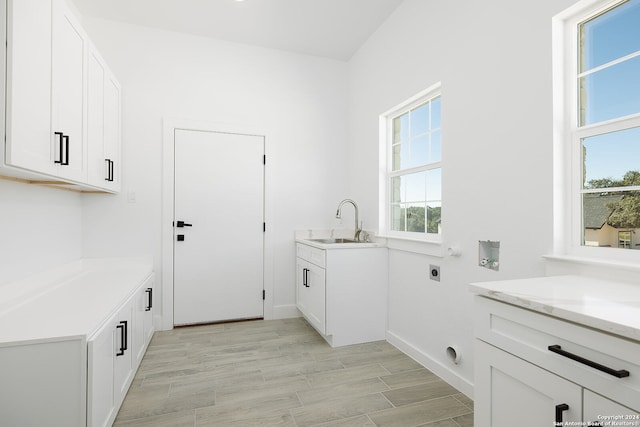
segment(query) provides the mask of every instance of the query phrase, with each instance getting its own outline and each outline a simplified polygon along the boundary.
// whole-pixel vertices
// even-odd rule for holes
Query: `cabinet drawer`
[[[325,250],[302,244],[298,243],[296,245],[296,253],[297,257],[301,258],[316,265],[320,267],[325,267]]]
[[[640,343],[632,341],[546,315],[483,297],[476,296],[476,336],[480,339],[556,374],[603,395],[636,411],[640,409]]]

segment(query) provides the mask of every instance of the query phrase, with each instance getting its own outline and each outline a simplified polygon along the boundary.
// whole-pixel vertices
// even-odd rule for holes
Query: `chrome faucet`
[[[354,206],[355,212],[355,227],[354,240],[359,241],[360,235],[362,231],[363,230],[359,227],[358,214],[358,207],[355,201],[351,199],[345,199],[340,202],[340,203],[337,209],[336,216],[337,219],[341,219],[341,209],[344,203],[350,203]]]

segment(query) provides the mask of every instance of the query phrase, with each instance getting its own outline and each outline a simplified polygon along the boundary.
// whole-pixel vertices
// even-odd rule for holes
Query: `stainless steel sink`
[[[348,243],[364,243],[362,242],[350,239],[342,238],[324,238],[322,239],[309,239],[310,241],[327,244]]]

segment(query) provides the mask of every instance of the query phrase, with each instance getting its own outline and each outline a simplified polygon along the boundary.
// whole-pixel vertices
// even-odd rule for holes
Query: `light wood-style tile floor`
[[[213,426],[360,427],[407,427],[411,426],[454,427],[469,427],[473,425],[473,402],[467,397],[385,341],[332,348],[301,318],[293,319],[231,323],[183,328],[156,333],[117,417],[114,426],[193,427]]]

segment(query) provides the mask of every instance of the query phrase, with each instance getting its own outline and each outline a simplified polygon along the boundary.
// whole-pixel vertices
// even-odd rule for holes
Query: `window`
[[[384,183],[386,190],[383,216],[386,220],[385,227],[389,236],[435,241],[439,241],[442,232],[441,221],[441,188],[442,174],[441,169],[442,151],[441,106],[440,86],[436,85],[380,117],[384,130],[384,144],[386,155]]]
[[[630,231],[619,231],[618,234],[618,247],[623,248],[631,248],[631,236],[632,232]]]
[[[569,171],[563,182],[555,184],[565,187],[559,191],[571,200],[571,206],[565,206],[565,233],[570,236],[568,246],[640,249],[631,244],[631,235],[640,232],[640,24],[640,0],[597,2],[590,0],[578,3],[579,10],[562,19],[562,36],[558,37],[554,33],[554,42],[562,41],[562,67],[554,66],[556,73],[561,70],[561,82],[555,80],[556,102],[563,110],[561,115],[556,114],[556,135],[563,147],[555,152],[565,151],[555,168],[559,177],[564,174],[563,167]]]

